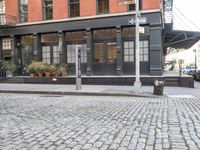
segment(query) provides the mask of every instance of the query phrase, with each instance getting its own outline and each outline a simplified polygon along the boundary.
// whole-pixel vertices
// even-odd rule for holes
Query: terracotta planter
[[[66,77],[67,76],[67,72],[66,71],[62,71],[62,75],[61,73],[62,77]]]
[[[50,76],[50,72],[45,72],[45,77],[49,78]]]
[[[57,78],[59,73],[58,72],[54,72],[54,77]]]
[[[30,73],[31,77],[35,77],[35,73],[31,73],[31,75]]]
[[[38,72],[38,77],[42,77],[43,75],[43,73],[42,72]]]

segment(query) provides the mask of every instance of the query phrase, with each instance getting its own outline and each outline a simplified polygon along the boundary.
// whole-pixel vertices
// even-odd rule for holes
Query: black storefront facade
[[[128,25],[128,18],[135,18],[133,13],[127,12],[129,13],[125,13],[110,15],[101,15],[93,17],[83,17],[63,20],[51,21],[36,23],[19,24],[13,27],[3,28],[0,31],[1,40],[0,47],[0,60],[11,60],[18,65],[18,74],[23,76],[24,72],[23,69],[34,60],[57,64],[67,64],[69,69],[69,74],[75,74],[75,49],[76,45],[81,45],[81,61],[82,73],[89,76],[94,75],[135,75],[135,54],[134,50],[135,30],[134,25]],[[153,11],[142,11],[142,17],[147,17],[147,23],[140,25],[145,28],[145,33],[140,35],[140,54],[141,74],[148,75],[162,75],[162,57],[163,53],[162,44],[162,34],[163,30],[162,15],[159,9]],[[10,46],[6,46],[5,40],[11,43]]]

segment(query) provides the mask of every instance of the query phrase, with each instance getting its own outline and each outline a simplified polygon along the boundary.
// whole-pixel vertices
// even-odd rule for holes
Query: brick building
[[[134,48],[135,42],[135,29],[134,25],[129,25],[127,21],[135,16],[135,8],[134,4],[124,5],[119,5],[117,0],[0,0],[0,20],[1,24],[0,35],[0,60],[11,60],[18,65],[18,74],[22,73],[24,68],[34,60],[42,61],[47,63],[62,64],[68,64],[70,74],[75,74],[75,49],[76,45],[81,45],[81,61],[82,73],[88,75],[133,75],[135,71],[134,65],[135,63],[135,52]],[[140,24],[145,28],[145,33],[140,34],[140,52],[141,74],[162,75],[163,37],[163,1],[159,0],[140,0],[140,6],[141,16],[147,19],[146,23]]]

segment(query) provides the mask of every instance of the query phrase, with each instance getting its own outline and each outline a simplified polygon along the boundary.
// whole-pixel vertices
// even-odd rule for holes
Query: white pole
[[[136,75],[136,79],[134,83],[134,93],[138,94],[142,93],[142,85],[140,79],[140,64],[139,55],[140,57],[139,50],[140,47],[139,42],[139,21],[140,17],[139,6],[139,0],[134,1],[136,2],[135,8],[136,12],[135,18],[136,22],[135,33],[136,31],[135,35],[136,33],[135,38],[135,45],[136,49],[135,53],[136,57],[136,67],[135,71]]]

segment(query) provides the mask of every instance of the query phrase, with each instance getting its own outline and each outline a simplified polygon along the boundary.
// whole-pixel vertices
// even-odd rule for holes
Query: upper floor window
[[[5,15],[5,0],[0,0],[0,24],[5,24],[6,20],[5,19],[4,13]]]
[[[44,0],[44,5],[43,3],[44,7],[44,18],[45,20],[49,20],[53,19],[53,7],[52,0]]]
[[[79,0],[69,0],[69,16],[72,17],[76,17],[80,16],[80,4]]]
[[[98,12],[96,13],[101,14],[108,14],[109,12],[109,0],[97,0],[97,8]]]
[[[28,0],[20,0],[20,21],[21,23],[29,21],[28,20]]]
[[[0,0],[0,14],[4,14],[5,12],[5,0]]]
[[[136,5],[134,4],[129,4],[128,7],[129,11],[135,11],[135,9]],[[142,7],[142,2],[143,1],[139,0],[139,7],[140,11]]]

